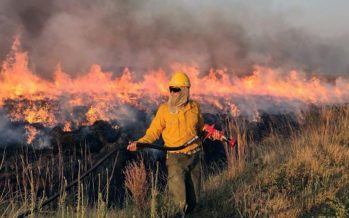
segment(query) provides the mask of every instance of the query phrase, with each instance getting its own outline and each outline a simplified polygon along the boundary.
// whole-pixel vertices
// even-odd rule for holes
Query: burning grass
[[[233,119],[228,120],[226,125],[232,135],[238,135],[241,143],[238,152],[239,159],[236,159],[236,152],[228,149],[227,167],[206,176],[203,187],[203,194],[197,210],[187,216],[200,217],[298,217],[321,216],[344,217],[349,216],[349,106],[332,106],[303,114],[302,121],[296,129],[290,128],[288,137],[276,131],[261,140],[253,141],[244,129],[244,123]],[[155,177],[151,178],[150,173],[142,162],[133,162],[125,172],[126,178],[125,185],[131,192],[131,198],[127,198],[121,208],[113,206],[112,200],[108,197],[113,185],[102,180],[109,181],[110,173],[101,174],[93,179],[86,180],[80,183],[76,190],[63,194],[60,199],[42,211],[36,212],[35,216],[82,216],[89,215],[99,217],[131,217],[135,216],[166,217],[173,215],[176,211],[171,204],[167,191],[160,188]],[[68,167],[76,167],[76,160],[65,161],[66,166],[62,166],[63,160],[56,159],[46,160],[41,160],[41,164],[34,165],[30,163],[25,154],[17,157],[16,169],[20,169],[17,174],[17,181],[19,189],[12,191],[5,187],[0,194],[0,213],[4,216],[14,216],[25,209],[32,209],[44,199],[55,189],[53,180],[60,180],[59,187],[64,187],[67,183],[64,177],[58,173],[58,178],[54,172],[60,172]],[[87,157],[81,163],[79,169],[88,168],[89,164]],[[91,189],[95,189],[97,193],[95,200],[88,197]],[[0,171],[4,170],[4,157],[0,163]],[[39,187],[45,187],[45,193]]]
[[[12,49],[1,63],[0,72],[0,113],[4,113],[12,121],[20,121],[32,124],[39,123],[47,128],[62,124],[67,129],[75,129],[82,125],[90,125],[100,119],[110,121],[124,119],[128,121],[134,119],[135,111],[131,107],[146,111],[150,115],[155,110],[154,106],[162,102],[168,95],[168,86],[169,73],[162,69],[133,72],[126,68],[119,72],[106,72],[99,64],[93,64],[88,71],[79,73],[74,77],[65,72],[58,64],[51,80],[41,78],[30,66],[30,60],[29,53],[22,50],[19,35],[14,37]],[[177,63],[172,63],[170,72],[179,71],[186,72],[191,79],[191,96],[201,103],[203,111],[216,113],[224,111],[237,117],[241,115],[248,115],[252,119],[259,119],[258,111],[279,112],[301,110],[303,106],[309,103],[320,104],[328,104],[349,102],[349,79],[344,77],[339,77],[330,81],[318,75],[314,72],[305,72],[293,70],[288,72],[281,69],[276,69],[255,65],[252,71],[243,76],[232,73],[232,69],[211,69],[203,73],[195,63],[191,65]],[[309,77],[310,73],[315,75]]]

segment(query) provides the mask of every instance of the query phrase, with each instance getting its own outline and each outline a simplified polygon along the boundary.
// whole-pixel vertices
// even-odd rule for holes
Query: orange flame
[[[99,119],[109,120],[118,118],[115,111],[119,105],[128,104],[145,110],[149,109],[145,100],[155,105],[162,101],[163,97],[168,95],[167,84],[170,77],[162,70],[147,71],[141,81],[135,81],[133,77],[135,73],[125,68],[120,77],[115,77],[112,72],[106,72],[97,64],[92,65],[89,71],[74,78],[64,72],[59,65],[55,69],[53,82],[43,79],[34,73],[28,66],[28,53],[21,51],[19,37],[15,37],[11,52],[3,62],[0,74],[0,108],[8,106],[10,99],[15,106],[9,112],[9,117],[13,120],[24,120],[30,123],[40,122],[47,126],[52,126],[58,123],[65,123],[64,129],[71,130],[72,123],[89,125]],[[244,109],[233,101],[234,96],[266,96],[277,99],[295,100],[307,103],[341,103],[349,101],[349,80],[340,77],[331,83],[322,80],[314,76],[308,80],[304,72],[294,71],[285,74],[282,70],[258,66],[254,67],[254,71],[247,76],[243,77],[229,74],[226,69],[211,69],[207,75],[201,75],[198,67],[194,65],[190,66],[176,63],[172,67],[173,71],[181,70],[187,73],[191,79],[192,86],[190,91],[194,98],[219,109],[228,107],[233,116],[238,116]],[[84,113],[84,118],[79,121],[74,120],[73,107],[84,106],[88,108]],[[62,109],[68,112],[62,115]]]
[[[27,136],[27,144],[31,144],[35,138],[39,131],[34,127],[32,126],[26,125],[25,128]]]
[[[72,130],[71,123],[72,122],[68,122],[68,121],[64,123],[63,131],[67,132]]]

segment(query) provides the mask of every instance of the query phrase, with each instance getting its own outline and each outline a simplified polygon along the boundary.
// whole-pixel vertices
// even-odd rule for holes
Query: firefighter
[[[176,147],[185,143],[197,135],[200,135],[204,125],[204,120],[198,103],[190,98],[190,81],[188,76],[182,72],[176,72],[172,77],[169,83],[169,90],[170,94],[167,102],[160,105],[156,114],[144,136],[137,141],[133,142],[128,145],[128,150],[133,151],[137,150],[136,142],[147,143],[152,143],[162,136],[165,145],[169,147]],[[168,171],[168,183],[169,191],[172,196],[175,203],[182,210],[188,212],[194,209],[199,199],[201,180],[201,141],[196,141],[183,149],[178,151],[168,151],[166,164]]]

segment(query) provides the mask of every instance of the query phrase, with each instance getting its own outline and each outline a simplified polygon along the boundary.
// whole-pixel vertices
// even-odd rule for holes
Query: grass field
[[[299,117],[300,127],[291,131],[287,137],[276,132],[271,134],[258,143],[248,140],[243,128],[237,122],[231,121],[228,126],[231,132],[238,135],[240,158],[237,160],[232,152],[228,151],[227,165],[223,169],[218,167],[215,171],[204,178],[200,202],[197,209],[187,217],[322,217],[349,217],[349,106],[323,107],[318,112],[306,112]],[[98,197],[93,205],[87,203],[87,184],[79,183],[75,193],[65,193],[55,202],[39,211],[33,211],[34,217],[171,217],[178,211],[172,205],[168,193],[159,187],[155,172],[149,172],[141,162],[135,162],[127,166],[125,187],[129,190],[126,194],[124,208],[108,207],[108,185],[100,185],[103,181],[108,180],[108,172],[97,176]],[[4,217],[14,217],[26,209],[33,209],[45,199],[45,194],[38,195],[38,179],[33,174],[34,170],[27,166],[23,156],[23,177],[27,180],[26,188],[21,190],[21,195],[15,193],[9,194],[10,190],[0,190],[0,215]],[[47,172],[47,181],[55,180]],[[2,171],[3,161],[0,156],[0,168]],[[18,181],[19,185],[24,182]]]

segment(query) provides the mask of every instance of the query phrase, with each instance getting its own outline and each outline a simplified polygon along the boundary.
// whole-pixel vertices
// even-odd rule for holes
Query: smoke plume
[[[2,0],[0,4],[0,26],[1,30],[0,45],[0,57],[2,61],[9,51],[15,34],[20,33],[23,46],[29,53],[32,69],[43,77],[50,78],[56,64],[61,64],[63,70],[73,75],[85,71],[94,63],[100,64],[104,69],[116,72],[121,68],[128,67],[142,70],[163,68],[167,69],[172,63],[197,64],[203,72],[212,67],[217,68],[226,67],[236,73],[249,73],[254,64],[285,68],[298,69],[306,71],[327,74],[346,74],[349,68],[348,57],[348,41],[343,38],[341,40],[333,38],[325,39],[319,37],[314,33],[294,27],[286,22],[283,15],[271,12],[269,0],[263,7],[249,1],[242,3],[238,1],[186,1],[177,1],[135,0],[127,1],[103,0],[99,1],[83,0],[71,1],[67,0],[57,1],[49,0],[45,1],[33,0],[24,1],[18,0]]]

